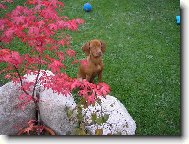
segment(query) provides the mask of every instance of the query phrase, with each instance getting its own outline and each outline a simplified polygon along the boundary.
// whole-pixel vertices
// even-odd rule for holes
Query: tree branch
[[[34,97],[34,94],[35,90],[38,80],[41,68],[41,60],[40,62],[39,69],[38,70],[36,79],[33,90],[32,97]]]
[[[25,90],[23,86],[23,82],[19,71],[17,67],[15,65],[14,67],[15,69],[18,74],[20,81],[22,89],[28,96],[30,94]]]

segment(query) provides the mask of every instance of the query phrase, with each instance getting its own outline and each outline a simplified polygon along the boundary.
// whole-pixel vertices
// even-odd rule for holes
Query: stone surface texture
[[[23,93],[20,89],[20,85],[19,84],[15,84],[12,82],[10,82],[0,87],[0,134],[3,135],[16,135],[18,132],[18,130],[27,126],[27,122],[32,119],[34,119],[35,113],[34,107],[34,103],[30,103],[23,111],[19,106],[21,103],[21,101],[17,98]]]

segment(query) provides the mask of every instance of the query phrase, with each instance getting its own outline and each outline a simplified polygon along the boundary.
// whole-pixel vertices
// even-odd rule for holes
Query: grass
[[[78,58],[85,58],[80,48],[85,42],[95,38],[101,39],[107,43],[107,50],[104,57],[105,68],[103,74],[103,81],[104,81],[111,86],[111,94],[119,99],[126,107],[128,111],[136,122],[137,126],[136,135],[169,135],[176,136],[181,135],[181,87],[180,78],[181,73],[180,58],[180,26],[177,26],[175,20],[175,16],[180,14],[180,4],[178,0],[159,0],[155,1],[147,0],[143,1],[139,0],[132,1],[128,0],[116,0],[111,2],[107,0],[89,0],[94,9],[91,12],[87,13],[82,10],[82,6],[87,1],[81,0],[64,0],[65,6],[61,15],[65,15],[71,18],[82,18],[86,21],[84,25],[81,26],[78,32],[70,33],[72,37],[72,46],[78,53]],[[72,77],[76,76],[77,67],[70,67],[67,71]]]

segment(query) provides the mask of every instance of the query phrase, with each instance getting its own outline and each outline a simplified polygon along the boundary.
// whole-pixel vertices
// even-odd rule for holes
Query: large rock
[[[135,135],[136,126],[135,122],[130,115],[127,110],[119,100],[112,96],[107,95],[106,98],[100,97],[101,101],[101,104],[97,103],[93,106],[89,106],[89,107],[83,110],[83,115],[85,120],[84,120],[86,127],[85,127],[90,134],[94,135],[97,128],[103,130],[103,135],[111,134],[130,135]],[[40,84],[36,90],[36,91],[40,96],[39,107],[40,113],[40,117],[43,123],[47,126],[54,130],[57,135],[61,135],[74,134],[75,127],[77,124],[77,120],[76,115],[77,111],[75,110],[76,104],[72,96],[73,95],[67,96],[55,93],[50,89],[44,89]],[[35,110],[34,103],[31,102],[24,110],[18,109],[16,107],[20,102],[18,99],[19,95],[23,93],[20,89],[20,85],[10,82],[0,88],[0,134],[13,135],[17,134],[19,128],[23,128],[27,126],[27,122],[32,119],[35,119]],[[92,123],[91,116],[92,113],[96,113],[97,117],[108,115],[106,122],[98,124]],[[26,79],[25,78],[24,82],[30,82],[35,81],[36,76],[34,73],[29,75],[25,75]],[[68,112],[73,111],[72,118],[68,117]],[[53,75],[53,73],[49,71],[45,71],[47,75]],[[41,77],[44,73],[40,72]]]
[[[102,129],[103,131],[103,135],[108,135],[106,134],[115,135],[134,135],[135,133],[136,128],[136,124],[135,122],[130,115],[127,110],[121,102],[116,98],[112,96],[108,95],[105,98],[101,97],[99,97],[101,101],[101,103],[96,103],[95,106],[90,106],[86,109],[83,110],[83,114],[85,114],[85,118],[88,124],[92,122],[91,115],[92,114],[96,113],[97,117],[98,118],[102,118],[103,116],[107,116],[107,118],[108,118],[106,122],[101,124],[92,124],[88,126],[86,126],[86,129],[93,135],[95,134],[95,130],[98,129]]]
[[[10,82],[0,87],[0,135],[16,135],[18,132],[18,130],[27,126],[27,122],[32,119],[34,119],[35,113],[34,107],[34,103],[31,103],[27,105],[23,111],[19,106],[21,103],[21,101],[17,98],[23,93],[20,89],[20,84],[15,84],[12,82]]]
[[[103,135],[111,134],[112,135],[133,135],[135,134],[136,126],[135,122],[130,115],[127,110],[119,100],[113,96],[107,95],[106,98],[100,97],[99,97],[101,100],[101,104],[97,103],[93,106],[89,106],[88,108],[84,109],[83,110],[83,114],[86,125],[86,127],[85,127],[90,134],[95,135],[95,130],[98,129],[102,129],[103,131]],[[74,132],[77,120],[76,115],[76,110],[73,109],[77,106],[76,105],[72,96],[66,96],[59,94],[55,93],[50,89],[46,90],[44,90],[40,95],[41,101],[39,106],[41,115],[41,118],[45,125],[53,129],[57,135],[75,134],[74,133]],[[101,124],[90,124],[92,123],[91,114],[93,114],[96,113],[98,119],[99,118],[103,116],[108,115],[108,118],[106,122]],[[71,122],[67,116],[67,112],[69,111],[73,111],[72,119]]]
[[[45,89],[44,91],[40,93],[40,101],[39,106],[41,119],[45,125],[49,127],[54,130],[57,135],[68,135],[73,134],[74,128],[76,124],[76,118],[74,118],[71,120],[70,121],[67,115],[67,112],[72,110],[76,107],[76,103],[75,103],[73,98],[70,94],[70,96],[66,96],[61,94],[53,93],[52,89]],[[75,112],[75,116],[73,112],[73,117],[77,116]]]
[[[74,120],[70,121],[69,120],[67,116],[67,112],[68,108],[70,110],[74,109],[76,105],[72,96],[67,96],[53,92],[52,89],[44,89],[44,88],[41,84],[40,86],[40,81],[38,81],[36,92],[39,93],[40,97],[39,106],[40,114],[40,118],[44,125],[48,126],[49,127],[54,130],[57,135],[63,135],[72,134],[76,123]],[[25,75],[25,81],[30,82],[34,82],[36,78],[37,75],[32,73],[31,74]],[[42,70],[39,75],[39,78],[45,74],[45,75],[49,76],[54,75],[52,72],[47,70],[47,71]]]
[[[20,89],[20,83],[14,84],[16,83],[10,82],[8,82],[8,83],[0,87],[0,134],[7,135],[16,135],[20,129],[21,129],[28,126],[28,121],[30,120],[34,120],[35,118],[35,106],[33,102],[32,101],[28,103],[25,107],[20,107],[21,105],[23,106],[23,101],[21,100],[19,100],[19,96],[24,93]],[[23,80],[23,84],[26,82],[34,82],[36,77],[36,75],[34,74],[29,74],[31,75],[26,75],[23,77],[27,78]],[[53,75],[52,72],[48,71],[46,71],[46,74],[49,75]],[[36,90],[36,92],[38,91],[40,87],[38,86]],[[41,72],[39,76],[40,77],[44,74]],[[26,91],[30,94],[33,92],[31,91]]]

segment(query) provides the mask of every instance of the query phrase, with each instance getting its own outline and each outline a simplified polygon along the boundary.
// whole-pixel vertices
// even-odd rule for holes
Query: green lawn
[[[86,1],[82,0],[61,0],[64,2],[65,6],[61,15],[65,15],[71,18],[82,18],[85,20],[85,24],[81,26],[78,32],[69,33],[73,37],[72,46],[78,53],[78,58],[84,58],[84,55],[81,50],[81,47],[85,42],[95,38],[103,40],[107,45],[107,50],[104,56],[104,60],[105,68],[103,74],[103,81],[111,86],[111,94],[119,99],[126,107],[133,118],[136,122],[137,126],[136,135],[181,135],[181,114],[180,110],[181,104],[181,87],[180,78],[181,73],[180,52],[180,26],[176,25],[175,17],[180,14],[180,4],[178,0],[159,0],[155,1],[149,0],[137,0],[133,1],[129,0],[115,0],[111,2],[108,0],[89,0],[93,7],[92,11],[88,13],[84,12],[82,8]],[[77,72],[77,67],[70,67],[66,72],[73,77],[75,77]],[[15,39],[15,43],[19,42]]]

